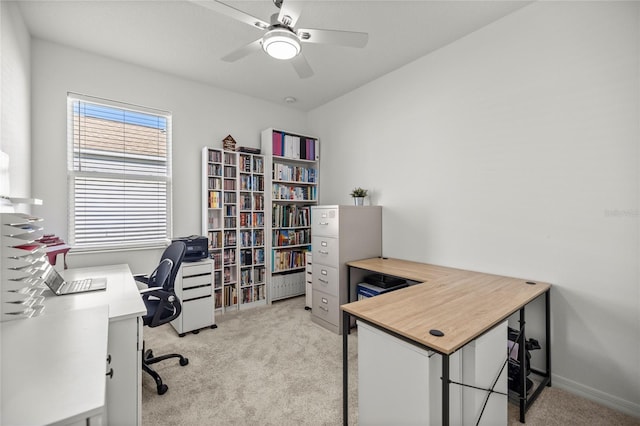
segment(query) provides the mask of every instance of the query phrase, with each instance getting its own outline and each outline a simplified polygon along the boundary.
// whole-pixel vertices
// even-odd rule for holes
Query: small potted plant
[[[364,198],[367,196],[368,190],[358,187],[357,187],[352,190],[350,194],[353,198],[356,206],[360,206],[364,205]]]

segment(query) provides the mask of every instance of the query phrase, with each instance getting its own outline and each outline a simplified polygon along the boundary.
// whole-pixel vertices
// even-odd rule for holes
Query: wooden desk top
[[[342,310],[444,354],[451,354],[507,318],[522,307],[550,289],[550,284],[538,282],[534,285],[527,284],[527,280],[469,271],[396,259],[374,258],[349,262],[348,266],[422,282],[412,286],[341,306]],[[445,335],[441,337],[432,336],[429,331],[433,329],[441,330]]]

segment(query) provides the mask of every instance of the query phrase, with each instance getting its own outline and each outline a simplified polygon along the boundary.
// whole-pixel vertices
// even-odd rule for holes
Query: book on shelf
[[[273,231],[273,235],[272,244],[275,247],[283,247],[295,245],[311,244],[311,233],[310,229],[306,228],[307,229],[278,229]]]
[[[214,262],[214,269],[218,269],[222,268],[222,252],[220,251],[216,251],[211,253],[210,252],[209,256]],[[220,282],[220,277],[218,276],[219,272],[216,272],[216,277],[215,281],[216,283]]]
[[[274,200],[310,201],[308,202],[316,201],[316,197],[317,191],[315,186],[302,187],[275,183],[272,186],[272,195]]]
[[[242,249],[240,255],[240,262],[241,266],[251,266],[253,261],[252,250],[250,249]]]
[[[264,249],[258,248],[260,249],[254,249],[253,256],[253,263],[257,265],[262,264],[264,264]]]
[[[284,205],[280,204],[276,204],[273,206],[272,217],[272,227],[291,227],[310,226],[310,207],[308,206]]]
[[[305,267],[305,258],[306,248],[297,248],[295,249],[274,249],[272,259],[272,272],[281,272]]]
[[[237,150],[238,152],[254,154],[260,154],[261,151],[260,148],[248,147],[241,146],[237,148]]]
[[[208,233],[209,249],[213,249],[222,248],[222,236],[221,231],[210,231]]]
[[[214,163],[221,163],[222,159],[221,151],[217,150],[208,150],[208,161]]]
[[[279,131],[273,131],[272,142],[272,155],[286,158],[295,159],[300,159],[314,161],[319,160],[318,144],[318,140],[301,136],[286,133]]]
[[[220,197],[220,195],[219,191],[210,191],[209,194],[209,208],[221,208]]]
[[[273,165],[274,172],[273,175],[276,180],[283,181],[307,183],[316,183],[316,169],[313,167],[297,166],[277,163]]]
[[[254,270],[254,281],[257,285],[258,284],[264,283],[266,274],[266,270],[264,266],[260,267],[256,267]]]
[[[253,242],[254,246],[260,246],[264,245],[264,230],[262,229],[256,229],[258,230],[253,230]]]
[[[236,288],[233,286],[225,286],[224,291],[224,305],[227,307],[232,306],[237,304],[237,297]]]

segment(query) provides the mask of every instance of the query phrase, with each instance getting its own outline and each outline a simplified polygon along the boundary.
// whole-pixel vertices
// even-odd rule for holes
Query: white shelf
[[[267,205],[265,223],[267,227],[266,256],[268,292],[269,302],[276,300],[304,294],[306,285],[305,272],[306,265],[305,254],[311,249],[310,216],[311,206],[318,205],[319,157],[320,143],[318,138],[270,128],[264,130],[261,135],[262,143],[262,151],[265,157],[265,201]],[[274,245],[275,231],[294,231],[308,229],[310,233],[305,238],[308,242],[283,246]],[[281,227],[278,218],[293,216],[297,219],[298,213],[304,214],[305,223]],[[285,156],[278,155],[281,151]],[[289,197],[283,198],[284,193]],[[276,207],[281,210],[275,212]]]

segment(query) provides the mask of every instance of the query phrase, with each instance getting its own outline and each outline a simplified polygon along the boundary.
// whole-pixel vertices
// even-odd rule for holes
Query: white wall
[[[321,203],[351,203],[348,193],[355,185],[371,189],[371,202],[383,205],[383,255],[552,282],[552,360],[554,383],[640,417],[640,307],[638,271],[639,117],[639,4],[635,2],[538,2],[309,113],[311,130],[322,138]]]
[[[0,150],[10,156],[9,179],[11,186],[11,193],[3,195],[18,197],[25,197],[38,196],[31,193],[30,154],[31,150],[30,143],[30,37],[19,11],[18,7],[15,3],[1,1],[0,6],[0,43]],[[18,205],[16,210],[23,211],[29,211],[29,205]]]
[[[201,233],[201,150],[203,146],[222,147],[222,139],[230,133],[240,146],[260,147],[260,131],[273,125],[294,131],[307,132],[306,114],[273,104],[135,66],[41,40],[32,40],[33,126],[33,173],[34,191],[42,197],[44,205],[35,212],[45,218],[48,230],[67,238],[66,127],[66,97],[68,91],[171,111],[173,115],[173,228],[175,237]],[[85,254],[69,255],[70,266],[105,264],[117,262],[129,263],[134,272],[149,272],[159,256],[158,251],[141,251],[91,255]]]

